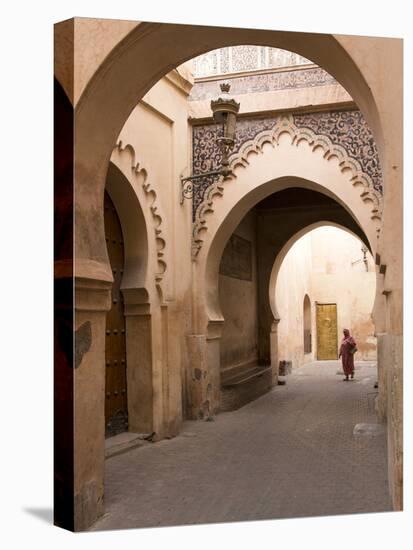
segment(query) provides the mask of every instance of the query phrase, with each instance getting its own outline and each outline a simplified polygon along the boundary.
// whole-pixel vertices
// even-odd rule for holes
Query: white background
[[[128,0],[113,2],[90,0],[24,2],[15,0],[3,2],[0,21],[1,59],[0,103],[1,169],[0,173],[1,273],[2,297],[0,343],[1,464],[0,503],[0,544],[4,549],[25,548],[123,548],[217,548],[307,548],[327,549],[410,547],[412,538],[411,473],[412,358],[410,343],[412,336],[411,314],[405,305],[405,415],[406,452],[405,479],[405,512],[186,527],[73,534],[52,526],[52,296],[52,81],[53,23],[75,16],[80,16],[277,29],[282,30],[403,37],[405,42],[405,281],[412,280],[411,257],[411,154],[412,41],[409,2],[398,0],[387,2],[353,0],[329,1],[238,2],[234,0],[150,1],[140,2]],[[405,304],[412,305],[411,284],[405,283]]]

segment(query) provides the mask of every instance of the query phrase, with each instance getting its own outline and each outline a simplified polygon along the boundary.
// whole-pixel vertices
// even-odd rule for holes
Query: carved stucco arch
[[[214,203],[218,197],[223,195],[225,185],[231,183],[236,184],[238,172],[237,167],[244,168],[249,166],[252,156],[262,154],[266,143],[278,148],[281,136],[288,135],[291,140],[291,146],[297,147],[304,141],[314,153],[319,149],[326,160],[337,159],[339,171],[349,174],[348,183],[359,190],[359,195],[362,202],[370,206],[370,214],[372,221],[381,222],[382,208],[382,196],[375,188],[370,175],[365,172],[359,162],[348,154],[347,150],[343,146],[333,143],[327,135],[317,134],[308,128],[296,127],[292,115],[285,115],[279,119],[272,129],[261,131],[252,139],[245,142],[237,152],[230,157],[230,165],[234,174],[225,180],[221,177],[208,188],[205,194],[204,199],[197,209],[193,226],[192,245],[192,257],[196,258],[203,243],[202,234],[208,230],[208,215],[214,212]],[[378,233],[380,230],[380,223],[376,223]]]
[[[272,268],[269,287],[269,300],[272,313],[275,320],[277,323],[281,320],[277,306],[276,291],[278,277],[283,261],[295,243],[307,234],[316,229],[322,227],[334,227],[347,232],[354,237],[360,240],[360,237],[348,228],[343,225],[326,220],[321,220],[321,221],[308,225],[294,234],[284,245],[278,254]]]
[[[166,255],[166,241],[164,237],[164,216],[157,195],[150,178],[150,171],[140,159],[133,146],[119,141],[112,153],[108,174],[116,167],[121,172],[128,185],[121,185],[125,194],[124,201],[124,224],[131,225],[130,238],[135,243],[129,247],[129,260],[135,268],[126,270],[122,283],[122,289],[126,291],[131,288],[141,288],[143,293],[147,292],[148,296],[154,294],[155,286],[162,299],[163,289],[163,279],[167,268]],[[111,196],[116,190],[108,189]],[[125,248],[128,244],[125,235]],[[144,223],[138,221],[144,219]],[[119,197],[119,202],[123,199]]]
[[[230,236],[247,212],[267,196],[290,187],[301,187],[319,192],[332,198],[347,211],[366,236],[371,252],[376,253],[378,231],[380,226],[379,198],[365,194],[365,186],[340,155],[341,151],[327,153],[323,147],[305,139],[296,139],[288,132],[278,132],[276,142],[268,137],[259,149],[251,147],[250,152],[244,154],[248,162],[237,162],[235,169],[235,178],[223,183],[225,190],[225,195],[216,197],[211,208],[205,210],[201,233],[203,244],[197,256],[197,287],[200,291],[198,305],[197,330],[202,331],[203,327],[223,322],[218,295],[218,273],[220,260],[226,243]]]
[[[372,129],[376,141],[380,150],[384,141],[381,121],[372,91],[354,60],[346,51],[346,37],[306,33],[151,23],[140,23],[110,51],[88,82],[76,106],[75,138],[76,142],[75,175],[76,224],[75,228],[76,268],[78,276],[111,280],[107,271],[108,261],[103,228],[103,214],[99,209],[102,199],[105,177],[113,146],[125,122],[135,106],[145,94],[160,78],[185,61],[213,49],[232,45],[253,44],[286,49],[304,56],[329,72],[352,96]],[[99,140],[90,138],[99,135]]]
[[[109,165],[106,188],[118,213],[122,229],[125,253],[125,263],[121,286],[125,306],[124,311],[126,319],[126,338],[128,413],[129,430],[139,433],[154,432],[161,434],[164,428],[163,409],[161,404],[164,381],[157,371],[163,368],[162,357],[163,350],[158,341],[163,329],[160,322],[160,306],[163,302],[166,262],[164,258],[165,246],[162,210],[150,178],[150,169],[146,168],[131,145],[124,146],[120,141],[113,151]]]

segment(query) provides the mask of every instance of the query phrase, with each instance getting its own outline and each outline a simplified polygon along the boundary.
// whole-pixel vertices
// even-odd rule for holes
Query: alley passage
[[[337,372],[340,363],[332,361],[315,363],[296,370],[286,378],[287,383],[237,411],[219,414],[213,422],[185,422],[181,435],[173,439],[147,445],[107,459],[106,464],[105,516],[93,526],[94,530],[236,521],[386,511],[391,510],[387,487],[386,439],[384,431],[374,436],[352,434],[357,423],[377,423],[374,408],[376,369],[372,363],[356,363],[356,380],[346,383]]]

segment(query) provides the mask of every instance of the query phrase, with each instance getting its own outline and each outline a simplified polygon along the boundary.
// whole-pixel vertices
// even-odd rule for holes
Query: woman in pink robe
[[[356,343],[353,337],[352,338],[348,329],[343,329],[343,334],[344,336],[341,343],[339,355],[342,359],[342,364],[344,373],[346,377],[342,380],[348,381],[350,375],[352,380],[354,377],[354,354],[356,350]]]

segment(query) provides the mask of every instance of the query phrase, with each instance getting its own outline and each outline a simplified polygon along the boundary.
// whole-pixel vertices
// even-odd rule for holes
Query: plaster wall
[[[219,274],[219,293],[224,322],[220,347],[221,368],[254,362],[258,360],[257,281],[255,212],[250,212],[241,222],[234,233],[251,242],[252,276],[250,281]]]
[[[376,275],[372,256],[367,252],[368,271],[366,271],[361,250],[362,243],[350,233],[334,227],[322,227],[312,231],[297,241],[285,257],[277,279],[276,296],[277,305],[281,320],[278,327],[279,339],[280,359],[292,360],[294,367],[302,365],[307,358],[303,353],[303,301],[306,292],[310,296],[312,311],[312,342],[313,358],[317,358],[316,323],[316,303],[337,303],[338,347],[342,336],[342,328],[349,328],[358,343],[357,360],[377,360],[377,346],[371,314],[374,303],[376,287]]]
[[[313,259],[313,292],[315,301],[337,303],[338,346],[342,337],[342,328],[349,328],[358,343],[358,353],[356,357],[359,360],[376,360],[377,356],[375,330],[371,315],[374,305],[376,285],[376,276],[374,262],[370,252],[366,255],[368,271],[362,261],[363,255],[361,249],[362,243],[350,234],[332,227],[325,227],[310,233]]]
[[[278,325],[278,342],[279,360],[287,360],[292,361],[292,367],[295,368],[313,359],[313,353],[304,354],[303,339],[303,305],[305,294],[309,296],[313,313],[312,271],[313,265],[313,258],[308,235],[297,241],[285,258],[277,278],[276,297],[280,321]]]

